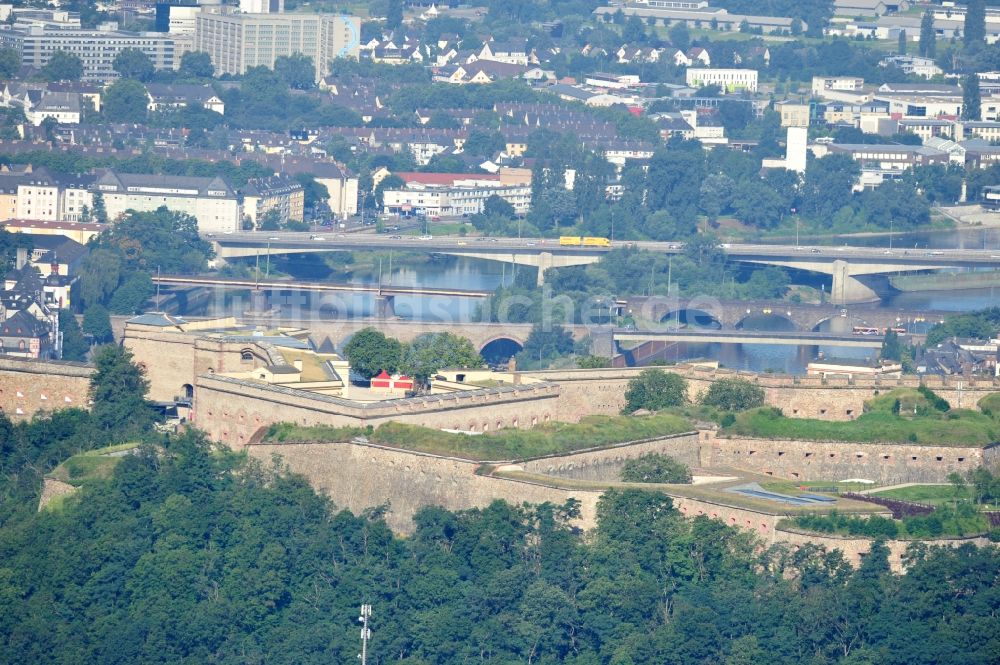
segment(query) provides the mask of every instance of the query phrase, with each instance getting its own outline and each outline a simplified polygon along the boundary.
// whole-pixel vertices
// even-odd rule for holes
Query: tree
[[[151,58],[144,52],[136,48],[126,48],[119,52],[113,62],[113,68],[123,79],[133,79],[144,82],[149,81],[155,73],[155,67]]]
[[[496,216],[511,219],[515,217],[515,209],[508,201],[499,196],[494,194],[487,198],[484,203],[483,214],[488,217],[492,217]]]
[[[671,26],[668,32],[669,39],[672,46],[677,49],[686,52],[690,46],[690,33],[685,21],[678,21]]]
[[[84,310],[82,329],[83,333],[90,336],[95,344],[99,344],[110,342],[113,338],[113,333],[108,310],[102,304],[95,304],[88,307]]]
[[[90,388],[90,397],[93,402],[92,415],[95,425],[113,442],[126,440],[148,429],[153,421],[153,413],[145,399],[149,386],[143,372],[133,361],[133,356],[127,348],[116,345],[106,345],[97,349],[94,355],[96,370],[91,379]]]
[[[21,55],[16,49],[10,48],[4,48],[0,50],[0,78],[6,79],[10,79],[14,77],[16,73],[20,70],[22,63]]]
[[[209,54],[205,52],[195,51],[188,51],[182,55],[179,73],[182,78],[211,78],[214,74],[214,68]]]
[[[62,359],[72,361],[84,361],[89,348],[84,338],[78,321],[70,310],[63,308],[58,311],[59,330],[62,335]]]
[[[303,90],[314,87],[316,78],[316,70],[312,58],[300,53],[295,53],[288,56],[278,56],[274,62],[274,73],[291,88]]]
[[[109,122],[140,124],[146,122],[148,98],[146,89],[139,81],[132,79],[122,79],[111,84],[105,91],[103,97],[103,114]]]
[[[985,39],[985,0],[967,0],[965,17],[963,29],[963,35],[964,43],[967,48],[981,45]]]
[[[370,327],[361,330],[354,334],[344,348],[345,356],[350,364],[351,370],[367,380],[383,371],[394,373],[399,369],[403,348],[401,343],[396,339],[386,337],[382,332]]]
[[[977,73],[971,73],[964,79],[963,90],[963,97],[962,118],[965,120],[971,120],[976,121],[981,119],[981,96],[979,79]]]
[[[764,389],[748,380],[739,378],[722,378],[713,382],[701,397],[701,404],[713,406],[725,411],[742,411],[763,406],[765,398]]]
[[[386,28],[389,30],[395,30],[401,27],[403,22],[403,0],[388,0],[386,20]]]
[[[906,30],[900,30],[898,36],[897,53],[900,55],[906,55],[908,46],[907,39],[907,35]]]
[[[258,218],[257,224],[259,230],[265,230],[270,231],[280,229],[281,225],[281,211],[277,208],[271,208]]]
[[[111,312],[121,315],[138,313],[142,311],[144,303],[154,294],[155,290],[150,274],[143,272],[135,272],[126,279],[114,292],[108,306]]]
[[[630,380],[625,394],[626,404],[622,412],[629,413],[642,409],[654,411],[683,405],[687,400],[687,382],[681,375],[667,372],[657,368],[651,368],[643,371],[636,377]]]
[[[62,81],[77,81],[83,76],[83,64],[79,57],[62,50],[58,50],[53,52],[48,61],[41,69],[41,74],[44,79],[51,82]]]
[[[901,360],[903,349],[898,334],[892,330],[888,330],[885,335],[880,353],[880,357],[885,360]]]
[[[103,224],[107,224],[108,220],[106,206],[102,192],[95,192],[93,195],[93,207],[92,212],[95,222]]]
[[[199,237],[196,218],[184,213],[172,212],[164,206],[152,212],[128,211],[114,224],[101,233],[96,247],[110,249],[121,255],[123,267],[129,272],[136,271],[154,272],[158,268],[164,273],[187,274],[199,272],[206,268],[207,261],[213,254],[211,244]]]
[[[473,368],[482,367],[484,362],[482,357],[468,339],[447,332],[422,334],[404,347],[400,364],[401,370],[414,378],[417,384],[422,385],[439,370],[444,369]]]
[[[933,15],[929,9],[924,12],[921,20],[918,50],[920,56],[932,58],[936,57],[936,35]]]
[[[651,483],[664,483],[677,484],[690,483],[692,479],[690,469],[684,464],[666,455],[655,453],[649,453],[628,460],[622,465],[621,478],[622,482]]]
[[[536,323],[532,328],[521,352],[515,356],[518,367],[536,367],[545,366],[558,357],[572,353],[575,347],[572,334],[561,325],[557,324],[547,326],[542,324]]]

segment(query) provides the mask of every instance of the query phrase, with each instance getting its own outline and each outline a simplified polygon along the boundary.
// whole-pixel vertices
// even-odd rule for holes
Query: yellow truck
[[[605,247],[611,247],[611,242],[608,238],[600,237],[561,236],[559,240],[559,244],[565,246],[580,246]]]

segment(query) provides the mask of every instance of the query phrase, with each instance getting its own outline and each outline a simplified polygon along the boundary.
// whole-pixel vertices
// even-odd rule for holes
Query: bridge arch
[[[685,308],[669,311],[660,318],[660,323],[668,324],[673,323],[694,328],[721,329],[724,327],[721,320],[713,313],[701,309],[691,308]]]
[[[509,335],[498,335],[486,340],[480,347],[479,353],[488,364],[498,364],[507,362],[524,348],[524,342]]]

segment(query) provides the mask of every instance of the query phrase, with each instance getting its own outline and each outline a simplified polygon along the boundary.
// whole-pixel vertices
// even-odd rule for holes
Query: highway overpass
[[[538,268],[538,283],[542,285],[547,269],[595,263],[612,248],[633,247],[666,254],[677,254],[683,251],[682,243],[638,241],[619,241],[608,247],[559,245],[557,239],[531,238],[464,238],[456,236],[419,237],[354,234],[316,234],[285,232],[269,233],[246,232],[211,236],[217,255],[221,260],[265,254],[288,254],[339,251],[378,250],[421,251],[532,266]],[[779,266],[831,275],[832,283],[830,298],[834,305],[878,300],[878,294],[872,286],[872,277],[907,271],[965,268],[1000,268],[1000,252],[985,250],[949,249],[932,251],[841,246],[799,246],[748,244],[723,244],[723,249],[731,259],[750,263]]]

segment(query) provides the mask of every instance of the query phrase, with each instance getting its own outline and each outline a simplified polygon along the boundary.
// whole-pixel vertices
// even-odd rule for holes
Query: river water
[[[513,282],[516,271],[533,269],[471,259],[448,258],[414,265],[392,265],[384,258],[380,268],[334,273],[312,261],[298,266],[295,262],[275,261],[276,268],[303,279],[368,284],[433,287],[488,291]],[[736,369],[800,374],[805,372],[806,365],[821,353],[826,357],[865,358],[875,350],[810,346],[719,344],[674,344],[660,356],[671,361],[702,358],[716,359],[724,366]],[[272,299],[284,314],[297,317],[351,318],[372,316],[377,308],[372,294],[311,294],[285,292]],[[883,305],[892,309],[954,311],[968,311],[998,304],[1000,293],[994,288],[961,291],[897,293],[885,299]],[[408,296],[395,296],[394,307],[397,316],[411,319],[460,322],[478,319],[482,300],[470,298]],[[1000,248],[1000,229],[894,234],[892,247],[965,248]],[[762,316],[745,321],[744,329],[768,331],[791,330],[789,322],[783,318]],[[215,315],[240,313],[231,301],[232,294],[227,292],[198,313]],[[849,238],[849,245],[889,246],[888,236]],[[848,321],[834,318],[818,328],[827,332],[850,333]],[[819,240],[810,238],[809,243],[820,244]],[[841,240],[823,244],[843,244]]]

